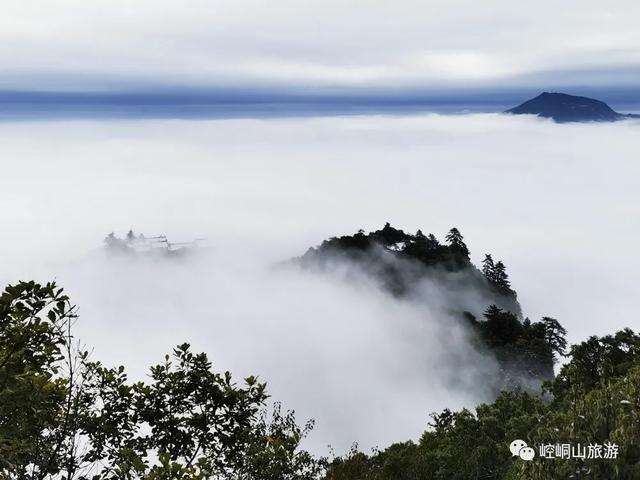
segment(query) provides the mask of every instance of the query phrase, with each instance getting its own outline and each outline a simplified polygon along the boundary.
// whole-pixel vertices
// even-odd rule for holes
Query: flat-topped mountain
[[[591,98],[560,93],[554,93],[544,92],[536,97],[525,102],[505,112],[513,114],[531,114],[546,118],[550,118],[559,123],[570,122],[609,122],[621,120],[628,118],[635,118],[638,116],[622,114],[615,111],[608,105],[604,102]]]

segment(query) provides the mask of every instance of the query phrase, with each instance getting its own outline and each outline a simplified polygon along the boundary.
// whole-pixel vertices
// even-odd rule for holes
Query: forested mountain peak
[[[454,292],[471,288],[480,294],[487,301],[477,309],[471,311],[480,315],[484,308],[493,303],[520,316],[521,310],[516,293],[511,287],[504,263],[500,261],[494,264],[492,256],[486,255],[482,271],[475,267],[470,259],[470,252],[460,231],[454,227],[449,230],[443,243],[432,233],[425,235],[420,229],[413,235],[386,223],[381,229],[367,233],[361,230],[352,235],[333,237],[324,241],[317,247],[311,248],[297,260],[303,266],[312,268],[325,267],[335,260],[348,260],[381,282],[382,286],[395,295],[402,296],[416,294],[416,288],[424,278],[434,278]],[[465,303],[453,302],[452,309]]]
[[[470,260],[470,251],[460,230],[451,227],[442,242],[433,234],[425,234],[420,229],[413,235],[386,223],[382,228],[368,233],[361,230],[352,235],[332,237],[293,261],[301,267],[323,271],[331,268],[337,263],[349,265],[378,282],[383,290],[399,298],[428,305],[430,296],[445,300],[447,309],[446,313],[471,329],[477,349],[489,352],[498,363],[500,371],[495,383],[496,389],[539,389],[541,381],[552,379],[554,360],[565,352],[564,329],[557,320],[547,317],[538,322],[532,322],[527,318],[523,319],[521,308],[503,262],[486,253],[480,270]]]

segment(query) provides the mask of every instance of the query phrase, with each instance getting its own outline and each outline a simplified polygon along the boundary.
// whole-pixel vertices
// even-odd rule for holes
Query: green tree
[[[451,247],[455,250],[461,252],[464,256],[468,257],[470,253],[465,243],[462,235],[458,229],[454,227],[455,228],[451,228],[445,238],[449,245]]]
[[[65,354],[71,347],[70,327],[75,315],[74,310],[64,293],[52,283],[43,286],[32,282],[21,282],[17,285],[7,287],[0,297],[0,478],[28,478],[58,473],[63,466],[62,461],[69,451],[68,436],[71,432],[74,401],[71,391],[62,376],[73,377],[74,364],[69,362]]]
[[[432,249],[434,249],[440,246],[440,243],[436,236],[430,233],[427,237],[428,242],[428,246]]]
[[[568,359],[557,378],[548,384],[548,389],[553,395],[534,395],[524,392],[501,392],[493,402],[479,405],[474,412],[465,409],[454,413],[447,409],[438,414],[432,414],[432,420],[418,443],[395,444],[385,450],[368,455],[351,452],[343,458],[335,459],[329,464],[327,479],[336,480],[364,479],[369,480],[448,480],[452,479],[533,480],[565,479],[602,480],[634,480],[640,478],[640,337],[630,330],[626,329],[610,336],[592,337],[570,349]],[[528,463],[510,455],[509,443],[520,438],[537,450],[544,444],[597,445],[616,444],[618,454],[614,458],[556,459],[536,458]],[[550,322],[543,321],[529,326],[541,325],[540,329]],[[492,308],[492,316],[504,313]]]
[[[482,272],[489,281],[494,282],[494,278],[495,273],[494,271],[495,267],[494,262],[490,254],[485,254],[485,257],[482,263]]]
[[[565,337],[567,333],[566,329],[555,319],[550,317],[543,317],[541,321],[544,329],[544,339],[554,353],[562,357],[565,354],[567,342]]]
[[[502,261],[498,261],[494,266],[493,271],[493,276],[492,281],[498,288],[509,291],[511,286],[508,276],[506,272],[506,267]]]
[[[0,478],[10,480],[160,480],[168,479],[307,480],[320,476],[324,464],[300,448],[300,443],[312,428],[312,423],[298,428],[292,411],[282,415],[279,405],[269,420],[264,414],[267,397],[265,386],[254,377],[245,378],[241,386],[234,382],[229,372],[215,373],[205,353],[193,354],[188,344],[179,345],[164,362],[151,368],[149,381],[129,383],[124,367],[109,368],[90,360],[87,353],[79,349],[71,333],[76,311],[61,290],[54,283],[41,286],[31,281],[8,287],[0,297]]]

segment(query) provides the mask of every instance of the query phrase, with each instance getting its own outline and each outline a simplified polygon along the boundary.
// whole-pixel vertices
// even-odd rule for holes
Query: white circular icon
[[[535,456],[535,452],[533,448],[527,446],[522,448],[521,448],[519,452],[519,457],[523,460],[527,461],[531,461]]]
[[[523,460],[527,461],[531,461],[535,456],[535,450],[527,445],[525,441],[518,439],[511,442],[509,449],[513,456],[517,456]]]
[[[527,443],[522,440],[517,439],[512,442],[511,443],[509,448],[513,456],[519,456],[519,453],[522,448],[527,447]]]

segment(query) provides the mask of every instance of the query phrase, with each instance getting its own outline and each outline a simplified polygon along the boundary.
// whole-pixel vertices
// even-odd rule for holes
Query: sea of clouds
[[[542,315],[556,316],[567,328],[572,342],[625,327],[638,328],[636,301],[640,283],[640,258],[635,251],[640,238],[639,123],[561,125],[533,118],[496,115],[422,115],[192,121],[77,121],[0,123],[1,166],[0,191],[2,269],[0,279],[4,284],[22,279],[58,280],[81,310],[76,334],[107,364],[123,364],[138,378],[176,344],[186,341],[209,354],[216,368],[241,375],[256,374],[269,383],[269,392],[287,408],[295,408],[300,419],[315,418],[317,423],[309,445],[320,453],[331,443],[339,453],[355,440],[366,447],[419,437],[431,411],[473,405],[487,398],[482,378],[495,367],[491,361],[471,347],[465,331],[448,316],[440,294],[418,304],[392,298],[366,279],[274,268],[276,262],[298,255],[327,237],[380,228],[387,221],[404,230],[432,232],[441,238],[452,225],[462,230],[477,265],[486,252],[505,262],[526,315],[537,321]],[[207,236],[211,249],[184,262],[107,257],[102,250],[102,240],[111,230],[123,236],[129,228],[147,235],[166,234],[173,242]]]

